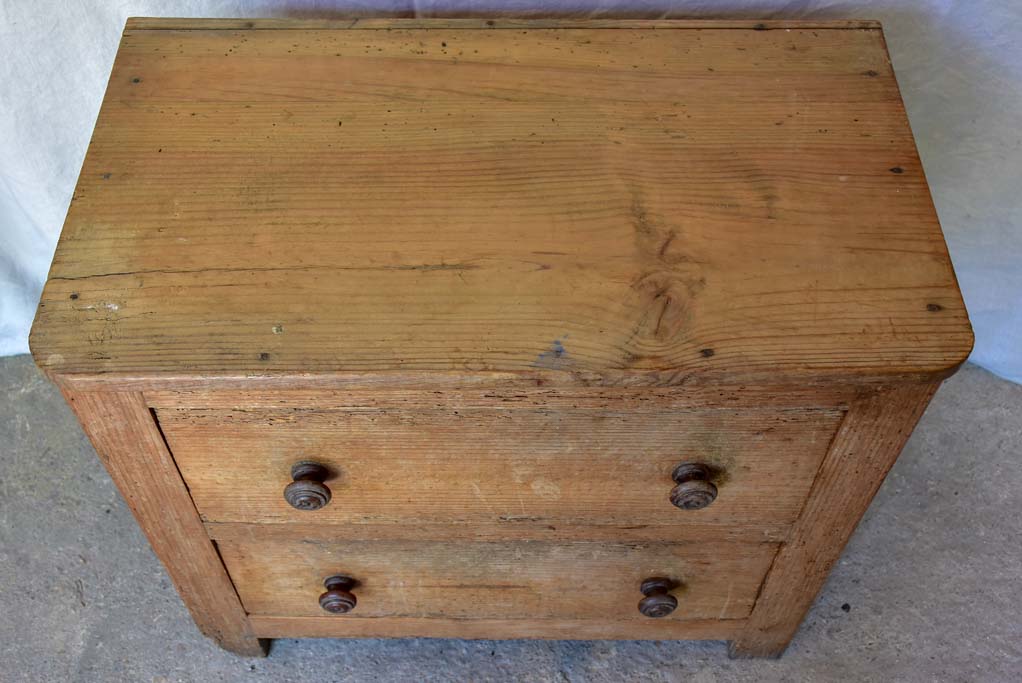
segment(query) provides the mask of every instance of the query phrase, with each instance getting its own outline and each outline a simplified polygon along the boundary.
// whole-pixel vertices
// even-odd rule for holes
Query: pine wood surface
[[[324,543],[303,541],[238,543],[222,541],[217,544],[248,614],[267,616],[324,616],[318,602],[325,577],[335,574],[351,575],[360,584],[353,590],[359,602],[350,614],[335,615],[337,620],[391,617],[433,617],[453,619],[609,619],[636,622],[648,621],[637,610],[642,580],[662,575],[682,584],[673,592],[680,605],[660,622],[695,619],[739,619],[749,614],[764,576],[778,547],[773,544],[710,543],[644,543],[576,542],[563,544],[542,542],[447,542],[422,539],[414,541],[387,541]]]
[[[394,637],[727,638],[736,656],[782,653],[938,384],[968,356],[973,337],[877,22],[398,20],[129,19],[33,328],[30,346],[38,364],[59,384],[203,632],[240,654],[261,654],[260,637]],[[291,463],[319,459],[333,471],[331,504],[315,512],[294,512],[281,497]],[[719,497],[705,510],[682,512],[669,504],[670,468],[684,460],[712,466]],[[638,582],[657,574],[684,580],[678,611],[663,620],[640,616]],[[356,575],[360,605],[351,615],[327,616],[316,603],[324,577],[337,571]]]
[[[560,28],[412,21],[305,24],[238,24],[135,21],[124,37],[34,327],[31,344],[39,364],[59,378],[168,380],[227,377],[508,375],[564,383],[661,385],[764,380],[874,379],[944,375],[965,359],[973,340],[879,29],[872,24],[811,25],[691,22]]]
[[[841,385],[773,385],[650,387],[549,387],[535,382],[528,386],[480,386],[468,380],[457,384],[450,375],[447,381],[437,381],[433,386],[397,387],[386,383],[348,384],[342,390],[317,388],[314,382],[302,389],[284,386],[267,389],[258,377],[246,388],[238,388],[241,378],[224,383],[207,381],[201,387],[192,382],[182,382],[182,388],[150,389],[143,392],[148,405],[156,410],[190,408],[215,411],[272,409],[300,411],[312,408],[336,411],[375,409],[399,410],[485,408],[498,411],[518,408],[558,410],[562,409],[640,411],[681,411],[724,408],[762,410],[778,410],[820,408],[846,410],[852,402],[882,391],[884,387]]]
[[[337,618],[333,616],[311,617],[290,617],[254,615],[249,619],[253,630],[259,637],[276,638],[401,638],[408,637],[481,639],[648,640],[684,639],[689,640],[727,640],[740,630],[744,620],[667,620],[663,619],[617,620],[606,618],[564,619],[460,619],[436,617]]]
[[[735,656],[779,656],[787,646],[877,491],[893,465],[939,385],[932,383],[897,386],[860,401],[850,409],[817,476],[817,480],[788,542],[781,547],[759,596],[755,609],[742,631],[731,642],[731,653]]]
[[[214,545],[210,542],[168,450],[140,394],[132,393],[65,393],[65,397],[79,419],[100,458],[158,556],[164,562],[169,575],[200,631],[230,651],[249,656],[261,656],[265,649],[252,634],[246,615]]]
[[[330,19],[276,19],[141,17],[132,17],[127,20],[126,31],[141,30],[199,30],[222,29],[247,30],[292,30],[299,29],[358,30],[431,29],[449,29],[526,30],[542,28],[557,29],[575,28],[580,29],[732,29],[751,30],[804,29],[827,30],[860,29],[880,29],[880,21],[858,19],[814,21],[807,19],[788,20],[710,19],[671,19],[661,20],[639,19],[518,19],[505,17],[492,19],[478,18],[413,18],[401,19],[362,17]]]
[[[423,525],[455,524],[470,539],[478,524],[514,527],[598,526],[659,528],[663,534],[743,535],[754,540],[781,539],[800,511],[820,463],[844,414],[840,411],[818,409],[665,411],[656,406],[639,409],[578,409],[554,406],[500,410],[449,405],[442,409],[369,409],[327,410],[314,404],[297,408],[245,410],[159,409],[156,416],[201,516],[209,522],[306,523],[345,527],[377,524],[405,526],[409,533]],[[669,502],[672,469],[683,461],[711,466],[720,495],[708,508],[680,511]],[[332,473],[325,482],[334,496],[326,507],[313,511],[294,510],[282,497],[293,462],[314,461]]]

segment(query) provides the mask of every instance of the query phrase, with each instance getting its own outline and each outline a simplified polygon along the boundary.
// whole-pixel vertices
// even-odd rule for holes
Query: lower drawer
[[[220,541],[219,549],[247,612],[255,617],[324,617],[338,621],[381,618],[605,620],[655,622],[741,619],[749,614],[778,545],[770,543],[662,543],[548,542],[358,541],[339,543],[296,541]],[[640,584],[656,576],[671,580],[670,594],[678,601],[675,610],[656,620],[639,613]],[[354,610],[341,615],[327,613],[319,604],[326,577],[339,574],[350,576],[358,583],[350,592],[358,599]]]

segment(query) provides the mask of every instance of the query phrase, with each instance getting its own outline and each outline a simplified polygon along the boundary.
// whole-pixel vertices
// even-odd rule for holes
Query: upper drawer
[[[207,522],[301,522],[332,526],[330,535],[368,526],[417,534],[428,525],[472,524],[464,533],[483,534],[494,528],[555,530],[573,526],[625,528],[663,538],[686,538],[696,529],[718,537],[741,536],[764,540],[780,539],[800,509],[843,414],[841,410],[797,408],[729,409],[616,410],[604,407],[541,409],[467,407],[389,410],[385,408],[261,407],[246,409],[166,407],[157,410],[159,421],[198,510]],[[292,509],[282,496],[294,462],[309,460],[327,467],[332,501],[317,511]],[[704,510],[682,510],[671,504],[672,470],[682,461],[709,464],[719,494]]]

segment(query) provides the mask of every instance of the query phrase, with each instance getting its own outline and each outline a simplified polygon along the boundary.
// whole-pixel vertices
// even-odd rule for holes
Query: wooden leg
[[[822,586],[829,572],[899,454],[938,386],[939,383],[904,385],[871,393],[853,402],[821,467],[807,501],[787,540],[778,552],[745,628],[730,644],[730,653],[736,657],[777,657],[783,653]]]
[[[102,461],[166,569],[201,632],[229,651],[246,656],[264,656],[265,645],[252,635],[248,619],[214,545],[208,536],[159,430],[141,394],[126,392],[65,392],[65,397],[78,417]]]
[[[268,653],[272,643],[272,639],[255,639],[254,645],[250,636],[246,635],[239,639],[226,640],[218,638],[207,633],[203,634],[209,637],[223,649],[243,657],[265,657]]]
[[[764,658],[776,659],[781,657],[785,651],[790,641],[785,639],[772,643],[765,639],[757,640],[733,640],[728,643],[728,656],[733,659]]]

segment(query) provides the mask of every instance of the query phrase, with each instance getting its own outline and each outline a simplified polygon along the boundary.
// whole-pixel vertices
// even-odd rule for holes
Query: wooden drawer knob
[[[331,501],[331,490],[322,483],[329,475],[328,469],[314,462],[302,461],[294,464],[291,469],[292,482],[285,487],[283,495],[288,504],[299,510],[319,510]]]
[[[357,598],[351,591],[357,584],[357,580],[345,575],[335,575],[324,579],[324,585],[327,590],[319,596],[319,603],[322,609],[333,614],[344,614],[354,609],[357,603]]]
[[[679,601],[669,592],[676,587],[676,583],[670,579],[661,577],[653,577],[642,582],[640,589],[645,597],[638,603],[638,610],[646,617],[659,618],[669,615],[676,609]]]
[[[672,478],[677,485],[673,488],[670,494],[670,500],[673,505],[684,510],[695,510],[707,507],[717,498],[718,488],[710,481],[711,471],[707,466],[699,463],[681,463],[675,467],[672,473]]]

